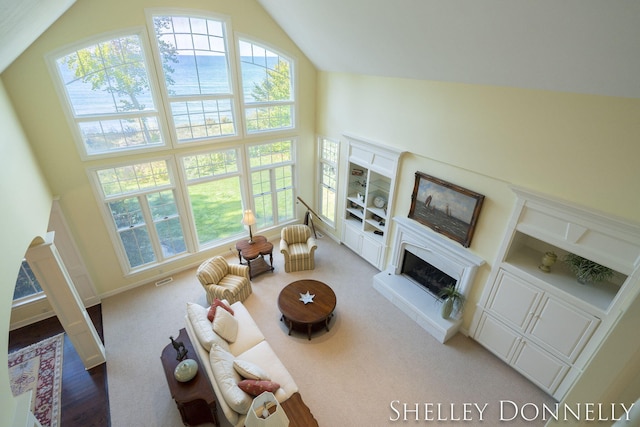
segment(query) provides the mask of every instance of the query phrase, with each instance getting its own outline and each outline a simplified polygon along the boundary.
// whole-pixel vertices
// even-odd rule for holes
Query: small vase
[[[449,319],[451,315],[453,308],[453,299],[449,298],[444,301],[442,306],[441,315],[443,319]]]
[[[553,252],[546,252],[542,258],[542,263],[543,264],[539,265],[539,269],[545,272],[550,272],[550,267],[555,263],[557,259],[557,255]]]

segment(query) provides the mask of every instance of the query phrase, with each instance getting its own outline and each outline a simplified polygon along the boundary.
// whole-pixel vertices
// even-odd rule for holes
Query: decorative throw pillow
[[[221,307],[228,311],[231,315],[235,315],[233,309],[217,298],[215,298],[209,309],[207,316],[208,320],[212,322],[214,321],[215,314],[216,310],[217,307]]]
[[[242,377],[246,379],[261,380],[270,380],[269,376],[265,371],[254,363],[239,359],[235,359],[233,365],[235,369]]]
[[[274,393],[280,388],[279,384],[272,381],[265,381],[248,379],[244,379],[238,383],[238,387],[246,393],[253,396],[258,396],[266,391]]]
[[[236,339],[238,331],[238,322],[235,317],[225,310],[220,310],[214,319],[212,327],[213,331],[223,338],[228,342],[233,343]]]

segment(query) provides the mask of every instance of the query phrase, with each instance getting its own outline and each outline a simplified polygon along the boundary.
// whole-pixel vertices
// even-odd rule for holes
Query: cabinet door
[[[345,224],[343,228],[343,243],[348,247],[354,251],[355,251],[359,256],[362,248],[362,234],[361,230],[353,228],[349,224]]]
[[[545,351],[533,343],[523,339],[511,365],[539,386],[552,395],[568,371],[569,366],[551,354]]]
[[[599,323],[599,319],[565,302],[548,295],[543,301],[529,328],[528,335],[534,337],[554,353],[568,362],[574,361]]]
[[[485,313],[483,313],[475,339],[492,352],[508,363],[516,348],[517,344],[521,341],[521,336],[500,321]]]
[[[528,324],[533,315],[542,296],[543,292],[536,287],[503,270],[501,270],[497,277],[495,285],[490,298],[488,309],[497,317],[506,322],[512,327],[521,332],[525,331]]]
[[[382,246],[380,243],[366,237],[362,239],[361,256],[376,267],[380,269]]]

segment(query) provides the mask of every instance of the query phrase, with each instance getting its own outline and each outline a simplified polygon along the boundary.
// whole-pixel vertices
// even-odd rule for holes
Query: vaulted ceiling
[[[257,0],[320,70],[428,80],[492,85],[627,97],[640,97],[640,0],[320,0]]]
[[[640,98],[640,0],[342,0],[257,0],[320,70],[404,78],[491,85]],[[76,0],[0,0],[0,73],[12,62]]]

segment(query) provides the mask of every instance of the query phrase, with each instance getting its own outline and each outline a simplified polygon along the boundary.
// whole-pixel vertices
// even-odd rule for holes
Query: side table
[[[251,279],[261,273],[274,270],[273,263],[273,245],[263,236],[253,236],[252,244],[247,240],[242,240],[236,243],[236,247],[240,264],[246,264],[249,268],[249,274]],[[263,258],[268,255],[269,257],[269,263]],[[242,262],[244,258],[247,262]]]
[[[192,426],[209,422],[219,426],[217,415],[216,401],[214,392],[202,365],[184,327],[175,340],[183,343],[188,352],[186,357],[193,359],[198,363],[198,371],[195,377],[187,382],[178,382],[174,376],[174,371],[179,362],[176,358],[177,354],[171,343],[162,350],[161,361],[172,397],[176,403],[184,424]]]

